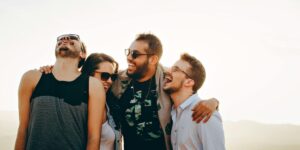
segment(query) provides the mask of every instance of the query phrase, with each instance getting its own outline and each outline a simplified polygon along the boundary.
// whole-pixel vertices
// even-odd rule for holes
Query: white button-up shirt
[[[172,145],[174,150],[225,150],[225,145],[224,134],[221,116],[220,116],[219,112],[215,111],[207,123],[202,122],[198,124],[192,120],[192,108],[201,100],[196,93],[187,99],[176,109],[172,108],[172,112],[171,112],[173,123],[172,129],[171,136]]]

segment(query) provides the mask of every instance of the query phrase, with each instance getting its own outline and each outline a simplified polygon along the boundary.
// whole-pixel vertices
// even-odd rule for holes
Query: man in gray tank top
[[[61,149],[68,150],[99,149],[101,130],[101,125],[105,103],[105,91],[100,81],[95,78],[82,74],[79,70],[83,63],[86,56],[86,50],[84,45],[80,40],[79,36],[75,34],[67,34],[58,37],[55,51],[56,61],[51,74],[43,74],[36,70],[31,70],[25,73],[22,78],[19,87],[19,120],[20,120],[17,137],[15,145],[15,149],[26,149],[30,150],[41,149]]]

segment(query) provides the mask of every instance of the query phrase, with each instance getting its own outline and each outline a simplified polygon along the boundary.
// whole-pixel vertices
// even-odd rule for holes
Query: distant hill
[[[250,121],[228,122],[225,121],[224,126],[225,134],[226,146],[228,150],[300,150],[300,126],[284,124],[276,125],[278,124],[263,124]]]
[[[236,122],[226,121],[225,120],[224,125],[226,145],[227,150],[300,150],[300,126],[284,124],[263,124],[251,121],[240,121]],[[14,112],[0,111],[0,150],[9,150],[13,149],[18,125],[18,113]]]

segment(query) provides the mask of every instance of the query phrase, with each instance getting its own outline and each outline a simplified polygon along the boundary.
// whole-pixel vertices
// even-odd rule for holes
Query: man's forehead
[[[190,67],[189,63],[185,61],[181,60],[177,60],[173,66],[174,67],[178,67],[182,69],[184,68],[187,69]]]
[[[141,52],[145,52],[146,48],[147,50],[148,48],[149,47],[147,42],[143,41],[135,41],[131,44],[130,49],[133,50],[137,50]]]

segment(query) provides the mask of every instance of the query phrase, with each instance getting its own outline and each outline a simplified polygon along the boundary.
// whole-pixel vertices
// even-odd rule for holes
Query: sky
[[[300,1],[294,0],[214,0],[210,1],[196,0],[153,0],[149,1],[141,0],[128,0],[124,1],[108,0],[79,1],[73,0],[60,1],[56,0],[47,1],[35,0],[0,0],[0,49],[2,56],[0,63],[1,72],[0,77],[0,111],[17,111],[18,107],[17,92],[21,76],[24,72],[41,66],[54,64],[55,60],[54,49],[57,36],[67,33],[78,33],[87,46],[88,53],[97,52],[107,53],[115,58],[120,64],[121,69],[126,69],[127,64],[124,49],[129,47],[138,33],[152,33],[158,36],[162,41],[164,50],[161,63],[166,66],[171,66],[179,57],[181,53],[186,52],[198,58],[204,65],[208,76],[203,86],[198,92],[202,99],[216,97],[220,102],[220,111],[224,120],[234,121],[243,120],[251,120],[264,123],[287,124],[295,124],[300,125],[300,109],[298,109],[300,102],[300,41]]]

